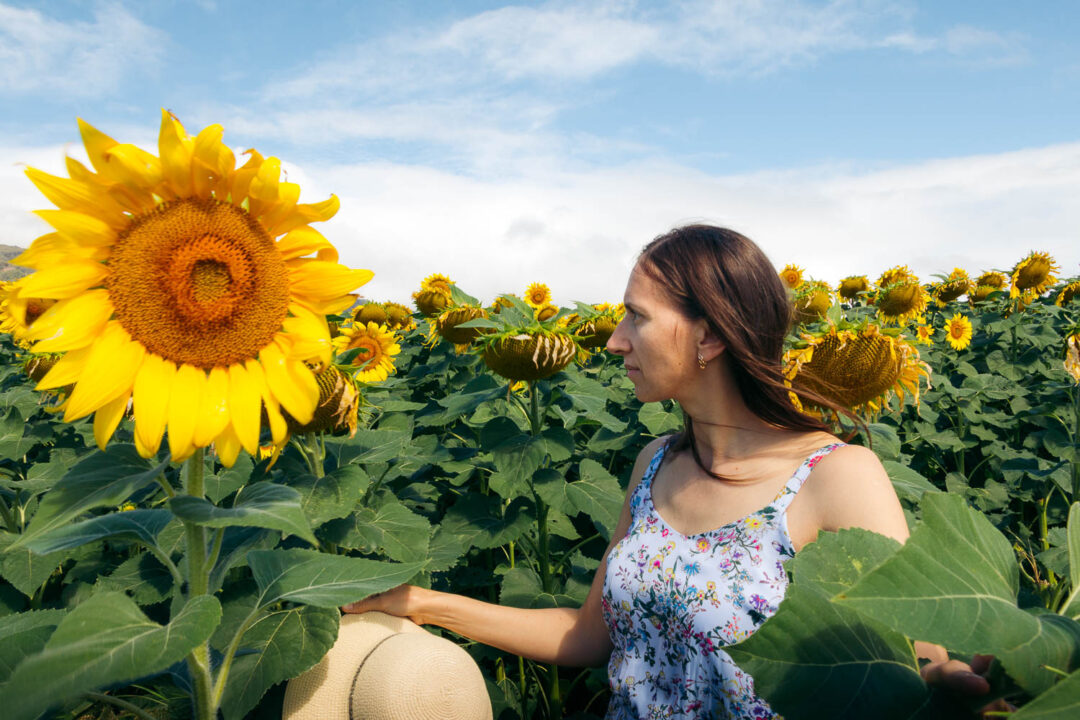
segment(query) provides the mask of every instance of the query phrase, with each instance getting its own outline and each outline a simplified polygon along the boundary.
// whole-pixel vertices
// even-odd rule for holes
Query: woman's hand
[[[387,591],[373,594],[360,601],[343,606],[342,610],[347,613],[362,613],[370,611],[379,611],[391,615],[407,618],[419,625],[426,623],[422,610],[422,599],[432,591],[412,585],[401,585]]]
[[[987,694],[991,687],[985,676],[994,658],[992,655],[974,655],[970,665],[959,660],[953,659],[927,663],[920,668],[920,675],[928,685],[943,687],[963,700]],[[980,716],[985,717],[991,712],[1012,711],[1016,709],[1001,698],[984,706],[980,711]]]

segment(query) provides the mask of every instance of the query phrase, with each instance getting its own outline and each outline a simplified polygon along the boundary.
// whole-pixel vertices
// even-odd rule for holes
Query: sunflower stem
[[[216,720],[217,708],[212,698],[212,683],[208,643],[204,642],[194,648],[187,658],[188,668],[193,680],[195,715],[198,720]],[[188,598],[207,594],[209,581],[205,530],[202,526],[185,521],[186,551],[188,563]],[[205,496],[204,477],[204,450],[198,447],[186,463],[185,491],[187,495],[201,499]]]
[[[144,709],[132,703],[122,699],[102,693],[94,692],[88,692],[83,695],[88,701],[108,704],[114,706],[143,720],[158,720],[151,714]]]

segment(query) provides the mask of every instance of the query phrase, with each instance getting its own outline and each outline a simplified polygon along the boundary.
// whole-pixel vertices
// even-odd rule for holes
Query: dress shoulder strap
[[[827,445],[812,452],[803,462],[790,478],[773,504],[776,509],[785,509],[808,478],[814,467],[825,457],[837,448],[844,447],[846,443],[838,442]]]

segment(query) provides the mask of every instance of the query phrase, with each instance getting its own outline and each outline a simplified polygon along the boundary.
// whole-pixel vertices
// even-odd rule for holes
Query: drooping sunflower
[[[815,280],[806,280],[795,291],[793,301],[796,320],[801,324],[823,319],[832,303],[831,289],[827,283]]]
[[[933,285],[933,298],[939,306],[943,306],[947,303],[952,301],[969,292],[972,288],[972,282],[965,270],[961,268],[955,268],[948,277],[940,283]]]
[[[281,162],[251,150],[246,164],[236,169],[234,153],[222,142],[223,128],[213,124],[192,137],[169,112],[163,110],[157,156],[129,144],[122,144],[80,120],[81,133],[93,170],[67,157],[68,179],[29,168],[26,175],[58,209],[36,212],[57,231],[38,238],[15,262],[37,271],[16,282],[20,295],[57,300],[29,329],[35,352],[65,352],[64,356],[37,386],[40,390],[75,384],[64,408],[66,421],[94,414],[94,436],[102,448],[113,434],[130,399],[134,404],[136,448],[146,458],[156,453],[166,428],[173,460],[181,460],[213,442],[223,463],[231,466],[241,448],[257,453],[261,416],[264,412],[275,440],[286,433],[282,407],[299,420],[309,422],[319,397],[315,378],[304,359],[330,360],[331,349],[325,314],[341,312],[353,302],[349,293],[372,278],[372,272],[340,266],[336,249],[309,224],[331,218],[340,206],[336,196],[315,204],[299,204],[299,185],[281,180]]]
[[[365,324],[372,321],[378,325],[387,324],[388,318],[386,308],[380,303],[369,301],[357,307],[352,316],[354,322]]]
[[[28,297],[20,293],[17,285],[12,282],[2,282],[0,286],[0,333],[7,333],[11,335],[16,345],[25,348],[30,347],[31,343],[28,337],[30,326],[47,310],[56,303],[55,299]]]
[[[539,310],[551,304],[552,298],[551,292],[549,288],[546,284],[536,282],[529,285],[525,292],[524,299],[527,304],[537,310]]]
[[[975,285],[980,286],[991,287],[997,289],[1003,289],[1007,281],[1006,276],[1002,273],[995,271],[985,271],[976,278]]]
[[[386,380],[390,373],[395,372],[394,357],[401,351],[396,335],[385,326],[372,323],[362,324],[357,323],[341,328],[340,334],[333,342],[339,353],[358,349],[350,364],[358,369],[351,375],[356,381],[369,383]]]
[[[799,288],[803,281],[803,275],[804,269],[794,264],[787,264],[778,274],[788,289],[793,290]]]
[[[552,303],[548,303],[538,308],[535,308],[535,314],[538,320],[545,321],[555,317],[559,313],[559,308]]]
[[[422,314],[427,317],[434,317],[453,304],[451,287],[454,283],[447,276],[435,273],[429,276],[422,281],[420,290],[412,294],[415,305]]]
[[[1068,284],[1058,293],[1055,299],[1054,304],[1059,307],[1063,307],[1069,305],[1075,298],[1080,297],[1080,280]]]
[[[486,365],[497,374],[514,381],[534,381],[548,377],[565,368],[577,355],[577,347],[573,338],[563,330],[542,330],[498,336],[483,346],[482,355]]]
[[[802,335],[801,347],[792,348],[784,356],[786,382],[792,389],[813,392],[855,412],[866,412],[872,416],[881,412],[895,395],[901,407],[909,394],[918,405],[921,381],[925,378],[929,387],[929,367],[920,359],[918,350],[895,331],[884,331],[877,325],[867,323],[859,327],[840,329],[833,325],[819,332]],[[819,415],[831,412],[793,394],[793,398],[804,411]]]
[[[878,280],[876,284],[878,288],[883,288],[894,284],[908,281],[913,279],[917,279],[906,265],[899,265],[884,271]]]
[[[959,313],[957,313],[947,320],[945,326],[946,338],[954,350],[963,350],[970,344],[973,336],[973,330],[971,320]]]
[[[841,280],[837,290],[840,297],[846,300],[853,300],[857,298],[859,293],[866,292],[869,288],[869,282],[866,276],[850,276]]]
[[[584,317],[577,314],[566,316],[562,319],[566,321],[565,326],[570,328],[581,348],[586,351],[605,347],[608,340],[614,332],[626,311],[608,303],[603,303],[592,306],[595,314]]]
[[[910,275],[908,277],[880,287],[875,294],[874,303],[883,320],[901,325],[924,313],[930,298],[929,294],[921,285],[917,277]]]
[[[416,321],[411,311],[403,304],[388,301],[383,304],[387,314],[387,325],[389,329],[404,332],[408,332],[416,327]]]
[[[1058,280],[1053,274],[1060,270],[1051,256],[1046,253],[1033,251],[1023,260],[1016,264],[1011,275],[1010,299],[1023,295],[1029,298],[1039,296]]]
[[[473,340],[484,332],[481,328],[470,327],[462,328],[457,326],[472,320],[486,318],[488,314],[483,308],[469,305],[460,305],[449,309],[440,315],[433,321],[432,328],[433,332],[442,337],[454,345],[457,352],[463,352]]]
[[[311,422],[301,424],[289,415],[285,414],[289,432],[294,434],[313,433],[334,433],[348,430],[351,438],[355,433],[361,396],[355,380],[334,365],[328,365],[316,373],[315,377],[319,390],[319,398]]]
[[[933,345],[933,336],[935,331],[933,327],[924,324],[920,324],[915,327],[916,336],[914,341],[920,344],[929,345]]]
[[[1068,337],[1066,343],[1066,355],[1064,363],[1064,367],[1066,371],[1073,379],[1076,383],[1080,384],[1080,335],[1074,334]]]

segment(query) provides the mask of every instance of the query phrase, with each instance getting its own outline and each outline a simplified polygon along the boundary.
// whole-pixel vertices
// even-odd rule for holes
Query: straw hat
[[[485,683],[478,667],[467,652],[452,642],[429,633],[410,621],[378,612],[343,615],[337,641],[320,663],[287,684],[281,720],[426,720],[430,719],[491,720],[492,710]]]

